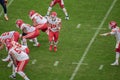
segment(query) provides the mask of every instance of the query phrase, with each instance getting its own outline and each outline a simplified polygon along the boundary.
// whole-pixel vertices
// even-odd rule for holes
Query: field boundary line
[[[79,62],[72,74],[69,80],[74,80],[75,77],[80,67],[86,56],[88,52],[96,37],[100,31],[100,27],[101,29],[103,26],[103,25],[111,11],[117,1],[118,0],[113,0],[113,1],[106,14],[105,15],[105,16],[102,21],[98,27],[99,29],[97,29],[94,35],[90,41],[83,54],[79,61]]]
[[[14,0],[9,0],[11,1],[7,4],[7,8],[11,5]],[[3,14],[3,8],[0,14],[0,18]]]

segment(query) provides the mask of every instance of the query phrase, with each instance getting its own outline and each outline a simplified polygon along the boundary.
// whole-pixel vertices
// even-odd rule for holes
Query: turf
[[[29,42],[30,54],[30,61],[27,66],[25,70],[25,72],[30,79],[33,80],[70,80],[71,77],[77,65],[72,63],[79,63],[79,61],[84,53],[87,47],[95,33],[98,27],[101,23],[111,5],[113,1],[114,0],[64,0],[65,6],[69,14],[70,18],[68,21],[64,19],[64,14],[61,8],[57,4],[53,9],[54,12],[55,10],[58,14],[58,18],[59,16],[62,20],[62,28],[60,34],[58,46],[58,50],[55,54],[55,52],[51,52],[48,50],[49,46],[48,38],[46,34],[42,32],[38,38],[38,40],[41,44],[40,48],[36,47],[32,47],[32,43]],[[107,37],[102,37],[98,35],[102,33],[110,31],[108,28],[108,22],[112,20],[115,20],[118,24],[119,27],[120,13],[119,15],[120,9],[119,10],[120,5],[120,1],[118,0],[117,1],[104,23],[101,30],[95,39],[83,61],[84,64],[81,64],[81,65],[73,80],[119,80],[120,78],[119,76],[120,72],[120,66],[115,67],[110,65],[114,60],[115,59],[115,55],[114,51],[115,41],[114,37],[111,36]],[[3,15],[0,18],[0,33],[7,31],[15,30],[21,32],[16,27],[15,23],[16,19],[22,19],[27,23],[32,24],[32,22],[29,18],[28,13],[30,10],[34,10],[38,12],[42,15],[46,15],[47,9],[51,0],[20,0],[14,0],[10,6],[8,7],[8,11],[9,21],[5,21]],[[7,68],[7,63],[0,61],[0,80],[10,80],[8,76],[11,74],[11,68]],[[7,53],[4,48],[4,50],[0,51],[0,59],[5,58],[7,54]],[[17,76],[17,80],[23,80],[18,74]],[[56,66],[54,66],[55,61],[59,61],[59,64]],[[31,64],[33,60],[37,60],[35,64]],[[103,65],[103,69],[99,70],[100,65]],[[78,24],[81,24],[80,28],[76,28]],[[3,9],[1,8],[0,8],[1,11]],[[8,0],[9,2],[12,0]]]

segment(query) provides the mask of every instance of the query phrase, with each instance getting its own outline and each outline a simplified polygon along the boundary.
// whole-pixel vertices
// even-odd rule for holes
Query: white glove
[[[103,33],[105,34],[100,34],[100,36],[107,36],[107,33]]]

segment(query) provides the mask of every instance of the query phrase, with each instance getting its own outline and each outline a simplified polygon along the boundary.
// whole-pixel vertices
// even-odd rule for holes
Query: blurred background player
[[[50,10],[51,11],[53,6],[54,6],[58,3],[62,9],[65,15],[65,19],[68,20],[69,20],[69,18],[66,8],[64,6],[64,1],[62,0],[52,0],[49,7],[47,12],[47,16],[51,15],[50,14]]]
[[[115,62],[110,65],[119,65],[119,61],[120,49],[120,28],[118,27],[116,22],[115,21],[111,21],[109,24],[109,28],[111,29],[111,32],[100,34],[102,36],[114,35],[116,38],[116,48],[115,46],[116,50],[115,48],[116,55],[116,59]]]
[[[0,4],[1,4],[4,10],[4,16],[5,20],[8,20],[7,11],[7,6],[6,8],[7,0],[0,0]]]
[[[61,28],[61,19],[57,17],[57,13],[56,12],[52,12],[50,16],[48,18],[48,24],[49,36],[48,34],[50,44],[49,49],[51,52],[53,47],[54,47],[54,51],[56,52],[57,50],[57,46],[58,42],[59,32]]]
[[[40,32],[38,29],[30,25],[23,22],[23,20],[19,19],[16,21],[16,27],[22,30],[22,37],[21,35],[22,39],[22,44],[25,46],[27,46],[27,39],[32,39],[35,44],[32,45],[34,46],[38,46],[39,48],[40,45],[38,41],[37,40],[37,36],[39,36]]]
[[[33,26],[42,31],[47,33],[47,28],[48,30],[47,23],[47,19],[38,13],[33,10],[32,9],[29,13],[29,16],[33,23]]]

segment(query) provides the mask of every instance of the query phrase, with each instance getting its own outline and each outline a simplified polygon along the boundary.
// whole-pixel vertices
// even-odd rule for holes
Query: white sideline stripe
[[[11,5],[14,0],[10,0],[7,6],[8,7]],[[3,13],[3,8],[0,14],[0,18],[1,17]]]
[[[96,37],[100,30],[101,29],[97,29],[94,35],[90,41],[83,54],[80,60],[79,59],[79,63],[76,67],[71,76],[69,80],[74,80],[74,78],[76,75],[79,69],[87,54],[90,48]],[[115,4],[117,0],[114,0],[111,5],[106,14],[101,23],[98,27],[98,28],[102,28],[103,25],[108,16]]]
[[[105,65],[100,65],[99,70],[102,70],[104,66]]]
[[[32,64],[35,64],[37,61],[35,58],[32,62]]]
[[[76,27],[76,28],[80,28],[81,24],[78,24]]]
[[[54,66],[57,66],[59,63],[59,61],[55,61]]]

